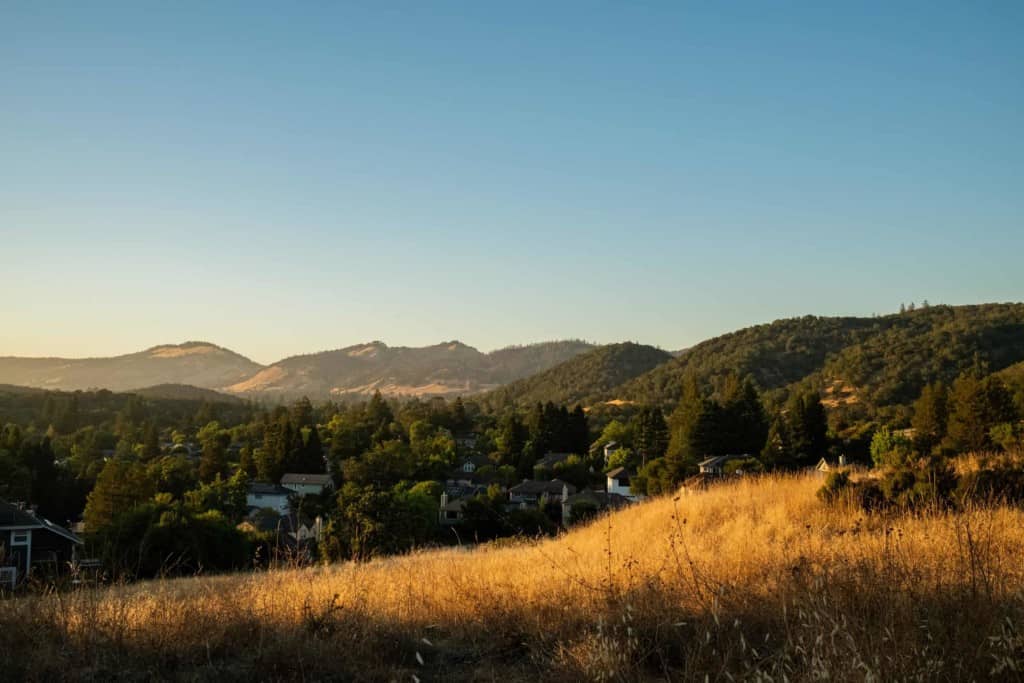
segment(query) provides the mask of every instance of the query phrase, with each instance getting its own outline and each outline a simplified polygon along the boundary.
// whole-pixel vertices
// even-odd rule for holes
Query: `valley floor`
[[[788,476],[753,479],[638,505],[551,540],[490,548],[432,551],[362,564],[141,583],[123,587],[0,601],[0,673],[15,680],[566,680],[1018,680],[1024,673],[1024,512],[1007,507],[925,515],[866,516],[856,510],[824,506],[814,495],[820,478]]]

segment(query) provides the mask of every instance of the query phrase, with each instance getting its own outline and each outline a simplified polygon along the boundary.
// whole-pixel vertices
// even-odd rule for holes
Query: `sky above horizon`
[[[1024,3],[540,3],[112,3],[0,2],[0,356],[111,356],[189,339],[209,340],[260,361],[374,340],[413,347],[456,338],[484,350],[545,339],[636,340],[674,350],[738,328],[793,315],[866,315],[896,311],[902,301],[958,304],[1024,300]]]

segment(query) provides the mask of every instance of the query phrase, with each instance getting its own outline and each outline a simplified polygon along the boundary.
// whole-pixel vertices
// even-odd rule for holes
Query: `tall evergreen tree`
[[[155,422],[150,421],[146,426],[144,433],[144,439],[143,443],[142,456],[144,460],[152,460],[160,456],[159,435]]]
[[[660,408],[656,406],[644,406],[637,415],[634,431],[634,441],[643,463],[664,456],[668,448],[670,438],[668,426]]]
[[[764,446],[768,433],[768,425],[759,394],[751,378],[748,376],[741,381],[737,381],[729,392],[724,396],[722,434],[726,443],[723,445],[730,453],[757,455]]]
[[[1015,417],[1012,396],[1000,379],[993,374],[981,380],[976,373],[965,373],[955,380],[949,396],[949,409],[946,445],[952,449],[963,452],[986,450],[993,447],[989,433],[992,427],[1000,423],[1012,421]]]
[[[590,445],[590,435],[587,415],[582,406],[577,404],[574,408],[568,415],[568,423],[567,427],[568,437],[568,447],[566,451],[583,456],[587,456]]]
[[[502,419],[499,425],[498,442],[501,465],[516,465],[520,459],[529,436],[528,430],[514,411],[509,411]]]
[[[948,416],[948,393],[946,388],[941,382],[925,385],[920,396],[913,406],[913,416],[911,424],[914,430],[914,446],[921,453],[928,454],[943,441],[946,435]]]
[[[797,466],[809,466],[826,454],[828,445],[827,428],[827,417],[819,396],[816,392],[811,391],[800,394],[795,394],[786,404],[787,429],[792,457],[792,465]]]

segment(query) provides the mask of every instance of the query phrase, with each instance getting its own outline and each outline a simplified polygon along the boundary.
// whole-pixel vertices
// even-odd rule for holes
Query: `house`
[[[474,456],[463,458],[446,476],[446,488],[452,496],[457,495],[457,489],[470,487],[485,486],[499,478],[493,467],[494,463],[488,458],[484,456]],[[488,470],[482,471],[487,466]]]
[[[622,496],[631,500],[634,500],[639,497],[632,494],[630,486],[630,475],[624,467],[619,467],[609,471],[606,475],[606,489],[608,493]]]
[[[576,487],[557,478],[549,481],[527,480],[508,489],[509,506],[518,507],[522,509],[543,507],[547,501],[560,497],[563,501],[576,492]]]
[[[700,473],[704,475],[720,476],[725,474],[725,466],[729,461],[750,458],[751,456],[747,454],[729,454],[727,455],[715,456],[707,458],[698,464]]]
[[[280,485],[261,482],[253,482],[249,484],[246,496],[246,503],[249,508],[261,509],[268,508],[274,510],[280,515],[286,514],[290,511],[289,497],[295,492]]]
[[[334,485],[332,477],[326,474],[286,473],[281,480],[281,486],[301,496],[310,495],[321,495],[324,491],[333,489]]]
[[[839,468],[847,466],[847,464],[845,455],[840,455],[837,461],[831,462],[825,458],[821,458],[815,467],[815,470],[822,475],[825,475]]]
[[[562,453],[548,452],[535,463],[534,468],[536,470],[542,469],[549,470],[553,470],[556,465],[566,462],[573,454],[569,453]]]
[[[439,523],[443,526],[452,526],[460,523],[464,520],[463,511],[464,507],[469,498],[458,498],[450,500],[447,493],[442,493],[440,498],[439,515]]]
[[[21,506],[0,500],[0,588],[12,589],[34,574],[55,575],[63,572],[77,560],[77,548],[84,543],[78,536]]]

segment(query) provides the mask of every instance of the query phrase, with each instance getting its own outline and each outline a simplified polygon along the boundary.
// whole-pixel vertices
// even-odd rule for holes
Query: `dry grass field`
[[[127,586],[0,601],[0,676],[34,680],[501,680],[754,680],[773,681],[1018,680],[1024,673],[1024,512],[1002,507],[923,515],[864,516],[857,510],[827,507],[814,496],[820,478],[787,476],[744,480],[699,493],[649,501],[551,540],[472,550],[440,550],[360,564],[139,583]]]

